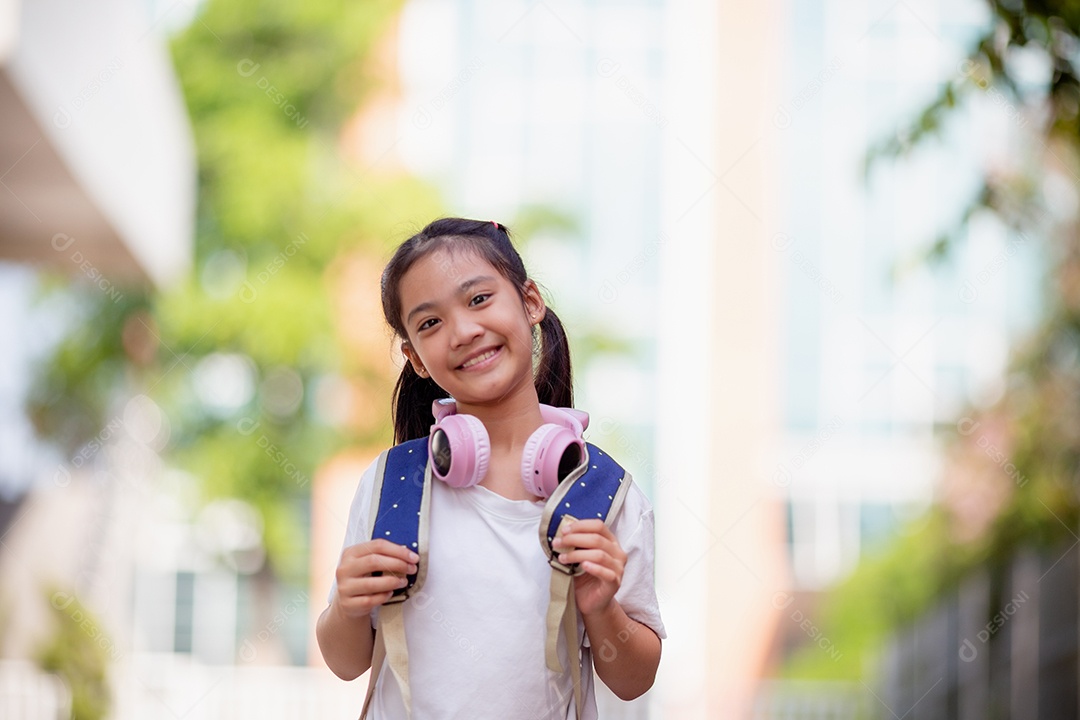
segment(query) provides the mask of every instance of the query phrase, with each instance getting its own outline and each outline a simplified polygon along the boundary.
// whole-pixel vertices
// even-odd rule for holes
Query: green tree
[[[170,429],[165,457],[192,473],[201,498],[238,497],[262,512],[268,558],[276,575],[294,582],[305,580],[307,553],[302,527],[311,478],[319,462],[341,444],[380,445],[389,439],[386,352],[359,352],[342,342],[342,326],[370,319],[342,317],[337,298],[358,275],[341,270],[366,261],[374,268],[402,233],[401,219],[436,216],[440,204],[432,189],[402,174],[359,169],[342,146],[343,126],[381,86],[376,54],[400,6],[397,0],[357,3],[322,0],[294,4],[248,0],[209,0],[171,46],[194,131],[198,166],[198,212],[192,272],[168,289],[125,288],[121,303],[79,283],[54,285],[76,310],[68,331],[37,376],[28,409],[38,431],[69,455],[76,453],[138,393],[150,396],[162,410]],[[343,393],[342,388],[379,411],[353,407],[352,419],[328,418],[318,397]],[[359,275],[372,284],[377,276]]]
[[[72,717],[81,720],[98,720],[107,716],[111,706],[111,695],[106,674],[108,662],[115,653],[115,646],[102,629],[95,616],[71,594],[61,591],[52,591],[47,599],[55,627],[54,633],[40,650],[39,659],[42,669],[60,676],[70,691]]]

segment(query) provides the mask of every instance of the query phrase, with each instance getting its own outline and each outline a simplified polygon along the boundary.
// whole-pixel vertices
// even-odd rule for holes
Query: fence
[[[913,623],[898,631],[886,650],[882,670],[881,717],[909,720],[1044,720],[1080,717],[1080,629],[1080,539],[1051,551],[1026,551],[1018,554],[1000,570],[983,570],[963,582],[957,591]]]

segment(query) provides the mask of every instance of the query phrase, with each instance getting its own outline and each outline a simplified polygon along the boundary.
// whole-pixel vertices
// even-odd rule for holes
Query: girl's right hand
[[[337,589],[334,604],[338,606],[338,611],[347,617],[357,619],[369,616],[372,609],[388,601],[393,596],[393,591],[408,584],[403,575],[416,573],[418,556],[404,546],[379,539],[347,547],[344,551],[336,571]],[[376,571],[382,574],[375,576]]]

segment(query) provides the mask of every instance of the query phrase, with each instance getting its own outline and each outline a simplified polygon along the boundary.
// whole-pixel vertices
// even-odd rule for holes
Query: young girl
[[[431,483],[429,549],[423,592],[402,603],[408,660],[408,690],[413,718],[576,718],[571,672],[555,673],[545,664],[546,619],[552,570],[537,538],[544,501],[523,484],[521,465],[526,441],[544,423],[540,406],[573,407],[569,350],[563,328],[529,277],[503,226],[493,222],[441,218],[399,246],[381,277],[384,317],[400,339],[405,363],[395,389],[395,443],[427,437],[433,422],[432,401],[452,396],[459,412],[481,420],[490,440],[489,467],[478,485],[457,489],[439,481]],[[584,720],[596,718],[592,665],[603,682],[624,701],[640,696],[652,686],[665,635],[653,584],[653,514],[647,498],[632,484],[610,529],[601,519],[576,520],[554,544],[562,564],[580,563],[585,573],[572,578],[578,623]],[[343,551],[326,609],[318,620],[317,636],[324,659],[335,674],[350,681],[370,668],[380,606],[417,571],[418,556],[405,546],[367,537],[375,463],[363,474],[352,506]],[[380,671],[368,718],[405,718],[407,703],[394,672]]]

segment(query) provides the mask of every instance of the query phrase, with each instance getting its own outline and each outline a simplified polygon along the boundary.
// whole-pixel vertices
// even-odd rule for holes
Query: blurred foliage
[[[116,303],[92,285],[53,283],[46,294],[65,308],[69,329],[37,372],[27,409],[39,435],[52,441],[68,458],[103,445],[103,428],[117,425],[133,395],[146,394],[160,406],[169,428],[163,455],[195,477],[202,501],[232,496],[250,502],[262,515],[267,554],[275,573],[290,583],[306,578],[305,502],[317,465],[341,446],[380,448],[390,442],[390,397],[396,375],[394,345],[382,319],[378,296],[379,271],[397,243],[443,212],[436,191],[393,166],[391,147],[370,149],[364,109],[393,91],[395,20],[402,0],[353,3],[325,0],[296,4],[250,0],[207,0],[187,28],[172,41],[172,54],[194,131],[198,176],[195,252],[191,273],[166,289],[126,287]],[[551,207],[533,206],[506,220],[520,243],[541,232],[580,234],[578,220]]]
[[[42,669],[61,677],[71,693],[71,717],[78,720],[98,720],[107,716],[111,705],[111,696],[106,672],[110,654],[115,653],[115,646],[101,628],[100,622],[71,594],[51,591],[45,600],[49,605],[55,624],[55,633],[40,651],[39,662]],[[63,598],[65,602],[57,603],[57,598]]]
[[[899,160],[941,133],[947,125],[973,116],[956,110],[1005,113],[1012,121],[1008,161],[987,168],[977,196],[959,213],[955,232],[936,239],[924,254],[927,261],[947,257],[962,239],[974,212],[989,211],[1011,230],[1039,241],[1050,266],[1043,303],[1045,311],[1037,331],[1020,347],[1014,348],[1003,397],[991,408],[968,411],[970,422],[950,436],[940,501],[883,553],[865,559],[853,575],[825,597],[820,612],[823,631],[844,653],[843,662],[834,662],[811,645],[794,654],[784,674],[812,679],[862,677],[891,633],[951,593],[976,567],[986,568],[992,577],[1000,577],[1020,550],[1071,545],[1080,521],[1080,245],[1076,209],[1080,176],[1080,2],[988,2],[993,19],[971,48],[957,76],[946,80],[937,98],[907,126],[869,151],[868,166]],[[967,501],[980,493],[989,516],[973,519]],[[1032,66],[1046,69],[1043,78],[1033,77]]]
[[[387,344],[377,330],[363,343],[346,341],[355,326],[379,328],[377,272],[393,245],[404,237],[401,218],[427,219],[440,213],[435,191],[393,168],[362,167],[355,128],[367,102],[383,88],[385,39],[392,36],[400,0],[353,3],[324,0],[294,4],[248,0],[209,0],[172,44],[174,62],[190,114],[197,154],[198,196],[193,270],[172,287],[157,289],[126,287],[117,303],[94,287],[72,283],[49,289],[49,299],[62,295],[69,328],[36,376],[28,410],[39,434],[55,443],[69,457],[88,446],[110,421],[122,417],[129,398],[145,393],[159,405],[170,429],[165,455],[197,478],[203,500],[229,495],[251,502],[263,515],[268,556],[277,574],[296,580],[306,575],[305,500],[317,464],[342,444],[383,445],[390,439],[388,406],[393,377]]]
[[[542,232],[562,234],[580,237],[582,233],[581,220],[572,211],[562,210],[549,205],[527,205],[520,208],[513,221],[512,228],[515,238],[523,237],[528,238]]]

